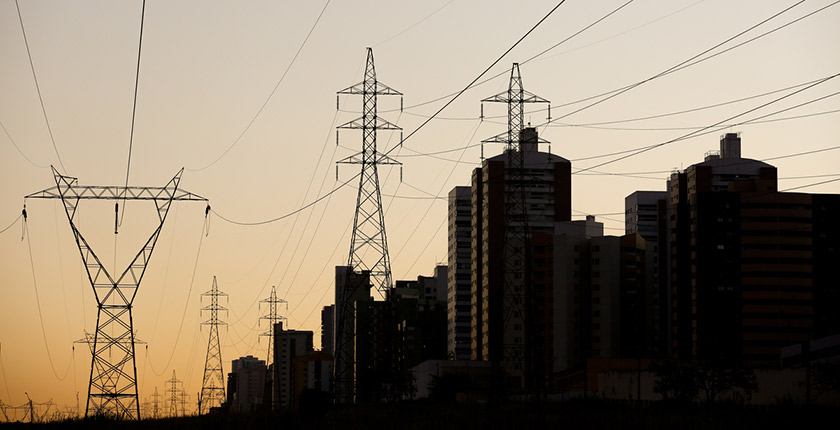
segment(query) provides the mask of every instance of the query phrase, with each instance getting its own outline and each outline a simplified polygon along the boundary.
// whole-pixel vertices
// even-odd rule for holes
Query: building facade
[[[464,186],[459,186],[452,189],[448,196],[448,271],[447,294],[447,348],[449,358],[459,360],[469,360],[471,356],[470,310],[471,306],[471,231],[471,188]]]
[[[287,329],[283,329],[283,323],[279,322],[274,325],[274,379],[272,397],[272,408],[278,410],[297,407],[300,391],[306,387],[307,380],[298,378],[295,370],[296,362],[301,357],[313,352],[313,332]]]

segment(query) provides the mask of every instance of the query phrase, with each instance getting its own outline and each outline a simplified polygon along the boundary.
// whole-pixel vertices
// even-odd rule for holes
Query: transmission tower
[[[260,337],[265,336],[269,338],[268,345],[266,363],[270,364],[274,362],[273,357],[274,329],[274,325],[279,322],[283,321],[287,318],[279,315],[277,308],[277,304],[285,304],[288,308],[288,304],[285,300],[277,298],[275,286],[272,286],[271,294],[269,298],[260,301],[260,308],[263,303],[268,304],[268,314],[261,317],[259,320],[269,320],[269,329],[264,333],[260,334]]]
[[[348,263],[354,272],[369,271],[373,285],[383,298],[392,285],[391,271],[378,174],[378,165],[402,165],[386,154],[378,152],[376,139],[378,130],[403,130],[377,115],[377,95],[400,95],[402,104],[402,93],[395,90],[377,81],[372,48],[368,48],[364,81],[338,92],[338,94],[363,95],[362,117],[340,125],[337,129],[362,129],[362,151],[337,162],[341,164],[361,164],[361,172]]]
[[[178,417],[178,411],[179,397],[181,390],[178,385],[183,382],[176,378],[176,374],[173,368],[172,379],[165,381],[168,386],[166,392],[169,396],[169,417]]]
[[[178,396],[180,411],[180,416],[187,416],[187,405],[189,397],[189,396],[183,388],[179,392]]]
[[[77,178],[62,175],[52,166],[56,186],[27,196],[24,198],[61,199],[72,231],[97,301],[97,326],[93,341],[91,369],[87,403],[85,416],[104,415],[122,418],[140,419],[135,358],[135,343],[132,312],[134,300],[173,200],[207,201],[207,199],[178,189],[183,168],[163,187],[79,186]],[[159,223],[157,227],[125,270],[115,277],[105,266],[78,229],[74,219],[81,199],[129,200],[140,200],[153,201],[156,207]]]
[[[219,297],[229,297],[226,293],[219,291],[216,278],[214,275],[211,290],[202,294],[202,298],[206,296],[210,296],[210,304],[201,310],[210,312],[210,319],[201,324],[210,326],[210,331],[201,392],[198,402],[199,410],[199,415],[209,412],[211,408],[220,406],[225,400],[225,383],[218,330],[218,326],[228,324],[219,319],[218,312],[228,310],[219,304]]]
[[[402,111],[402,94],[377,80],[372,49],[368,47],[364,81],[337,92],[337,109],[339,108],[338,97],[343,94],[362,95],[362,116],[337,127],[336,134],[336,143],[340,129],[362,129],[362,147],[361,152],[341,160],[337,164],[362,164],[348,260],[351,273],[369,274],[369,281],[383,299],[392,286],[392,279],[378,173],[378,165],[402,165],[398,161],[377,150],[377,130],[403,130],[377,115],[377,96],[382,95],[399,95]],[[350,353],[348,328],[354,327],[355,305],[352,301],[353,291],[342,290],[337,292],[335,322],[335,362],[331,384],[332,395],[336,403],[353,402],[355,398],[355,373],[353,364],[355,359]]]
[[[522,388],[532,390],[534,381],[533,368],[535,352],[533,310],[533,285],[531,279],[531,233],[529,229],[527,199],[529,181],[526,168],[525,157],[521,146],[524,127],[524,103],[549,103],[549,101],[524,90],[518,63],[513,63],[508,90],[481,101],[506,103],[508,108],[508,128],[506,132],[485,140],[481,143],[504,143],[506,156],[505,190],[504,269],[502,301],[503,322],[501,363],[508,375],[520,377]]]
[[[158,392],[158,388],[159,387],[155,386],[155,391],[153,395],[151,396],[152,398],[152,418],[155,419],[159,418],[160,404],[160,399],[161,395]]]

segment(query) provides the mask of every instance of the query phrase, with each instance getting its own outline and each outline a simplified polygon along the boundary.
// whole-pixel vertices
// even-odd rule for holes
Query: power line
[[[164,371],[169,368],[182,332],[183,326],[193,287],[204,237],[205,238],[204,229],[202,229],[195,261],[187,296],[183,312],[181,314],[181,319],[175,341],[172,347],[172,351],[166,365],[163,367]],[[163,372],[159,373],[155,370],[153,363],[149,360],[150,366],[154,374],[159,377],[162,376]]]
[[[623,131],[676,131],[695,130],[703,128],[702,126],[672,127],[644,128],[614,127],[609,127],[591,126],[584,124],[561,124],[565,127],[582,128],[602,130]],[[732,127],[744,125],[748,125],[761,124],[814,117],[831,114],[840,112],[840,108],[834,110],[824,111],[807,114],[764,120],[759,120],[736,124],[727,125],[723,123],[722,127]]]
[[[386,43],[395,38],[407,32],[428,19],[435,15],[443,9],[450,5],[454,0],[451,0],[441,6],[434,11],[418,21],[394,35],[378,43],[370,46],[372,47],[376,47]]]
[[[839,73],[825,78],[815,83],[793,92],[728,118],[695,131],[683,135],[677,138],[646,147],[622,156],[589,167],[581,170],[579,172],[590,170],[609,164],[632,157],[651,150],[657,148],[679,141],[698,136],[704,131],[718,126],[725,122],[744,115],[785,99],[806,90],[823,83],[840,75]],[[762,118],[776,113],[771,113],[757,118]]]
[[[828,180],[804,185],[790,188],[783,190],[780,191],[785,192],[786,192],[819,185],[840,181],[840,178],[836,178],[834,179]]]
[[[232,224],[247,226],[261,225],[271,223],[282,220],[296,214],[313,206],[336,192],[361,175],[361,172],[341,184],[329,192],[319,197],[315,200],[293,211],[281,216],[268,220],[253,222],[245,222],[235,221],[225,217],[220,214],[213,209],[210,211],[222,219]]]
[[[403,142],[409,139],[433,119],[470,88],[483,76],[517,46],[561,6],[567,0],[561,0],[557,5],[552,8],[549,12],[532,27],[501,55],[494,61],[482,72],[465,87],[434,113],[403,139]],[[399,146],[396,146],[384,153],[385,157],[386,156]]]
[[[16,7],[23,36],[32,73],[39,99],[42,111],[52,144],[58,160],[64,174],[66,174],[66,170],[57,148],[45,108],[33,62],[29,45],[18,2],[18,0],[15,0]]]
[[[5,127],[1,120],[0,122],[0,126],[3,130],[9,140],[15,148],[29,163],[38,168],[45,168],[49,165],[40,165],[31,160],[20,148],[11,136]]]
[[[128,186],[131,162],[135,124],[137,101],[139,82],[140,62],[141,58],[143,34],[145,14],[145,0],[142,1],[140,30],[139,34],[138,51],[136,69],[134,94],[132,114],[129,145],[127,165],[126,170],[125,189],[127,190]],[[125,199],[123,199],[123,209],[119,225],[121,225],[125,214]]]
[[[820,79],[814,80],[759,94],[704,106],[666,113],[626,119],[606,121],[595,122],[583,124],[552,124],[547,126],[560,127],[572,127],[595,126],[607,125],[641,121],[679,115],[724,106],[754,99],[774,94],[808,85],[819,81]]]
[[[267,105],[292,67],[320,20],[329,5],[331,0],[327,0],[317,18],[289,64],[273,88],[264,102],[240,134],[228,148],[212,162],[202,167],[195,169],[185,169],[191,171],[202,171],[212,166],[228,154],[231,149],[237,145],[253,124]]]
[[[32,253],[31,243],[29,238],[28,225],[24,222],[25,233],[29,255],[35,293],[39,319],[42,333],[42,336],[47,353],[48,360],[55,377],[60,381],[64,381],[68,375],[72,365],[72,361],[65,372],[63,377],[59,375],[55,368],[55,367],[47,340],[46,332],[43,320],[37,283],[34,266],[34,259]]]
[[[461,91],[452,93],[403,108],[408,110],[430,104],[453,96],[457,97],[466,90],[483,84],[506,74],[509,73],[505,70],[476,84],[477,79],[471,83],[468,87]],[[529,62],[562,44],[602,21],[635,0],[630,0],[599,19],[558,43],[536,55],[520,63],[522,65]],[[462,120],[465,118],[442,118],[441,119]],[[409,113],[409,115],[422,116],[422,115]],[[438,112],[432,116],[437,116]],[[390,111],[381,111],[385,113]],[[561,2],[558,6],[564,2]]]
[[[20,214],[19,214],[17,218],[8,226],[2,230],[0,230],[0,234],[4,233],[17,223],[21,218],[24,215]]]
[[[780,29],[815,13],[810,14],[747,41],[722,51],[696,61],[694,60],[714,50],[747,33],[781,15],[804,2],[805,0],[800,1],[767,18],[756,24],[699,53],[653,76],[623,88],[604,98],[572,111],[557,118],[548,120],[543,126],[547,125],[554,121],[562,119],[590,108],[616,97],[647,82],[709,59],[750,42]]]

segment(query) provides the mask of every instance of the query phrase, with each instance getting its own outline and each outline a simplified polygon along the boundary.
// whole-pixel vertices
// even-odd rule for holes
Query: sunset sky
[[[381,167],[380,176],[394,279],[415,279],[446,263],[446,195],[453,186],[469,184],[471,170],[480,165],[481,141],[506,130],[506,107],[486,103],[482,122],[480,100],[507,89],[511,63],[519,62],[525,89],[551,101],[552,122],[546,126],[545,106],[526,106],[526,118],[550,144],[551,152],[572,160],[573,172],[629,155],[626,151],[664,143],[668,144],[573,176],[573,215],[595,214],[613,236],[623,234],[624,197],[637,190],[664,190],[669,172],[702,161],[706,151],[717,150],[722,132],[741,132],[743,157],[764,160],[778,167],[780,190],[840,194],[840,6],[832,0],[646,0],[566,1],[471,88],[422,128],[417,127],[478,76],[557,5],[556,1],[441,0],[419,1],[147,1],[128,185],[163,186],[183,166],[182,188],[208,198],[213,211],[206,221],[202,202],[180,202],[173,205],[134,304],[134,329],[145,345],[137,345],[137,372],[142,403],[176,371],[193,403],[200,389],[208,336],[200,295],[210,289],[214,275],[230,299],[221,338],[225,372],[233,359],[249,354],[266,359],[266,321],[258,323],[273,285],[289,307],[281,307],[289,328],[314,331],[316,348],[320,345],[320,309],[333,302],[334,266],[347,264],[357,184],[354,180],[311,207],[275,222],[253,225],[230,223],[260,223],[290,214],[356,176],[360,166],[341,165],[336,182],[335,162],[361,150],[361,132],[342,130],[337,147],[335,126],[354,119],[361,109],[361,96],[342,96],[336,112],[336,92],[362,80],[366,47],[373,47],[378,80],[405,94],[402,113],[398,96],[379,98],[379,115],[414,135],[389,154],[404,163],[401,181],[399,167]],[[142,1],[20,1],[20,13],[43,102],[43,112],[14,0],[1,0],[0,13],[0,230],[0,275],[0,402],[19,406],[28,392],[35,402],[54,401],[60,408],[75,407],[77,394],[84,409],[90,370],[90,352],[74,341],[95,330],[96,304],[60,200],[27,200],[28,236],[22,239],[24,196],[54,186],[50,165],[88,185],[124,185],[128,163]],[[82,201],[77,215],[80,229],[103,259],[121,272],[156,226],[153,204],[129,201],[119,235],[113,235],[113,201]],[[379,132],[378,149],[389,151],[399,142],[399,133]],[[599,104],[587,106],[640,81],[644,83]],[[565,40],[626,3],[622,9],[578,35]],[[486,157],[502,152],[500,145],[485,145]],[[792,6],[788,11],[743,34],[737,35]]]

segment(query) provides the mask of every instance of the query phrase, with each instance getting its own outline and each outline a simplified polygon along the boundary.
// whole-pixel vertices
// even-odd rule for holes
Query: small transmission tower
[[[159,418],[160,404],[160,399],[161,395],[158,392],[158,388],[159,387],[155,386],[155,391],[153,395],[151,396],[152,398],[152,418],[155,419]]]
[[[262,303],[268,303],[268,315],[260,317],[260,320],[269,320],[269,329],[264,333],[260,334],[261,338],[263,336],[269,337],[266,363],[270,364],[274,362],[273,357],[274,329],[275,324],[286,319],[285,317],[279,315],[277,308],[277,304],[288,304],[285,300],[277,298],[275,286],[272,286],[271,294],[269,298],[260,301],[260,307]]]
[[[27,196],[24,198],[61,199],[72,231],[97,301],[97,325],[91,346],[92,358],[88,395],[85,416],[102,415],[139,420],[140,414],[135,357],[135,342],[132,313],[134,300],[173,201],[180,200],[208,201],[207,199],[179,189],[183,168],[163,187],[79,186],[77,178],[62,175],[52,166],[56,186]],[[80,201],[85,199],[128,200],[154,201],[156,207],[159,224],[126,269],[117,276],[108,270],[79,230],[75,222],[75,217]]]
[[[402,93],[395,90],[377,81],[372,48],[368,48],[364,81],[338,92],[338,94],[363,95],[363,108],[361,117],[341,125],[336,129],[362,129],[362,151],[337,162],[341,164],[362,164],[361,172],[348,261],[348,265],[356,272],[369,271],[373,285],[383,298],[392,285],[391,271],[378,173],[378,165],[402,165],[397,161],[377,150],[377,130],[402,130],[401,128],[385,120],[377,115],[377,95],[400,95],[402,104]]]
[[[172,379],[165,381],[168,386],[166,392],[169,396],[169,417],[177,417],[179,412],[179,398],[181,391],[179,384],[183,383],[176,378],[176,374],[173,368]]]
[[[218,316],[218,311],[226,311],[227,309],[219,304],[219,297],[228,297],[226,293],[219,291],[216,278],[214,275],[211,290],[202,294],[202,298],[206,296],[210,297],[210,304],[201,310],[210,312],[210,319],[201,324],[210,326],[210,331],[202,387],[198,402],[199,408],[199,415],[209,412],[211,408],[220,406],[225,400],[225,383],[218,330],[218,325],[227,325],[227,323],[220,320]]]
[[[491,352],[490,360],[500,360],[509,376],[520,377],[522,388],[533,389],[533,362],[535,354],[533,311],[533,287],[531,279],[531,233],[529,227],[527,201],[529,180],[527,176],[525,153],[523,149],[524,103],[549,103],[549,101],[524,90],[518,63],[513,63],[508,90],[481,101],[506,103],[508,107],[508,131],[481,142],[504,143],[506,156],[504,243],[504,273],[502,298],[503,328],[501,343],[501,358]],[[531,144],[537,144],[542,140],[538,139]]]

